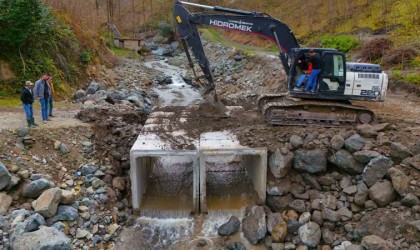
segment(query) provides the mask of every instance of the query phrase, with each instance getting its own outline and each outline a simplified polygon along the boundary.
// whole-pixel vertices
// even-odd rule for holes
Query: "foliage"
[[[391,49],[392,47],[392,41],[386,38],[377,38],[379,39],[374,39],[364,44],[361,50],[362,58],[363,61],[372,62],[374,62],[380,59],[384,56],[385,52]]]
[[[354,48],[359,44],[358,40],[355,37],[347,35],[341,35],[337,36],[322,36],[321,39],[322,40],[321,47],[326,48],[334,48],[346,53],[350,51]]]
[[[171,24],[170,24],[166,22],[159,22],[158,24],[158,28],[160,35],[166,38],[172,38],[174,37],[174,33]]]
[[[33,37],[45,35],[50,31],[51,19],[49,18],[50,10],[44,6],[40,0],[0,0],[0,49],[11,49],[16,50],[29,43]]]
[[[413,48],[407,47],[400,47],[402,48],[395,49],[387,52],[384,57],[384,63],[388,65],[402,65],[410,62],[417,56],[417,52]]]

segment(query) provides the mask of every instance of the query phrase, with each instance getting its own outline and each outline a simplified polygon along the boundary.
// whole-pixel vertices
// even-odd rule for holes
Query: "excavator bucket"
[[[206,92],[202,94],[203,100],[200,104],[199,107],[199,114],[205,117],[218,118],[227,118],[230,116],[228,110],[218,97],[216,92],[213,88],[211,91],[206,91]]]

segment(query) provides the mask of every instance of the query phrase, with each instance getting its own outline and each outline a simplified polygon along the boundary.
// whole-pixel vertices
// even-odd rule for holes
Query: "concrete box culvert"
[[[184,217],[191,213],[208,213],[209,197],[211,210],[213,198],[217,199],[226,197],[231,198],[238,194],[232,191],[238,190],[243,191],[240,195],[241,200],[244,195],[248,198],[255,194],[251,202],[265,202],[266,192],[267,150],[263,148],[251,148],[240,145],[236,137],[227,131],[219,132],[209,132],[201,134],[199,138],[191,138],[183,128],[190,118],[187,111],[183,111],[180,116],[172,112],[156,112],[152,113],[130,151],[130,170],[132,189],[132,200],[134,211],[142,213],[142,209],[147,210],[146,214],[163,204],[162,211],[155,211],[163,217],[177,217],[178,215],[169,210],[181,209]],[[219,203],[220,210],[229,209],[237,200],[227,199],[225,203]],[[190,198],[180,197],[170,192],[185,189]],[[218,179],[227,179],[231,176],[234,182],[218,186]],[[161,180],[155,170],[160,167],[167,177]],[[180,184],[171,180],[176,178],[183,179]],[[155,183],[164,185],[170,183],[169,187],[161,187]],[[185,146],[181,150],[180,146]],[[185,204],[189,204],[186,209]],[[151,216],[156,216],[152,212]]]
[[[236,137],[228,132],[225,131],[221,132],[214,132],[204,133],[200,137],[200,213],[206,213],[212,210],[231,211],[239,209],[244,206],[257,202],[265,202],[266,196],[267,160],[267,150],[264,148],[252,148],[241,146]],[[216,184],[210,183],[215,180]],[[218,177],[221,182],[217,182]]]

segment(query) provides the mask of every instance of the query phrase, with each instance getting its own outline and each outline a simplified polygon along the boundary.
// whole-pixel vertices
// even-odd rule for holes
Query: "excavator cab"
[[[288,86],[291,96],[296,97],[315,99],[331,99],[335,100],[346,99],[344,96],[346,80],[346,60],[344,54],[334,49],[312,48],[294,48],[292,53],[291,68],[288,80]],[[294,88],[298,80],[304,73],[307,68],[306,62],[299,63],[299,60],[302,61],[309,57],[309,50],[313,50],[320,55],[322,65],[321,72],[316,80],[317,84],[315,93],[305,92]]]

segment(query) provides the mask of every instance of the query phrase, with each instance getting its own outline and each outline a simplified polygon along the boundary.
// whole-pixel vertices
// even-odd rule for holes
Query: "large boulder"
[[[86,90],[86,95],[92,95],[96,93],[96,92],[100,90],[104,90],[105,88],[102,84],[95,82],[91,82],[87,89]]]
[[[371,160],[379,156],[381,156],[381,154],[375,151],[367,150],[360,150],[362,151],[355,152],[353,155],[356,160],[361,163],[366,164],[370,162],[370,160]]]
[[[412,155],[409,149],[405,146],[399,143],[393,142],[391,142],[390,147],[390,151],[389,155],[392,160],[396,163],[398,164],[399,163],[406,158],[410,157]]]
[[[304,143],[303,139],[301,139],[303,138],[297,135],[292,135],[290,138],[290,143],[294,149],[296,149],[301,148]]]
[[[41,194],[44,191],[48,189],[52,186],[50,182],[46,179],[45,178],[41,178],[32,182],[25,186],[22,192],[22,196],[28,198],[38,198]]]
[[[33,214],[27,218],[22,222],[18,223],[13,233],[11,238],[12,242],[19,236],[23,234],[23,233],[32,232],[39,229],[39,227],[46,224],[44,218],[40,214],[36,213],[34,214]]]
[[[363,170],[364,166],[360,163],[356,161],[352,154],[345,150],[338,150],[335,154],[331,154],[329,158],[328,157],[328,161],[337,166],[341,169],[349,173],[350,174],[360,174]]]
[[[313,222],[308,222],[299,228],[298,233],[299,236],[302,242],[302,243],[311,248],[315,248],[319,245],[321,237],[321,229],[319,225],[317,223]]]
[[[56,214],[58,206],[62,197],[62,190],[59,188],[54,188],[47,190],[41,194],[37,200],[36,199],[35,212],[36,212],[47,218],[54,216]]]
[[[231,216],[230,220],[226,223],[222,225],[218,228],[218,234],[221,236],[229,236],[235,233],[239,230],[240,225],[240,221],[237,217],[233,216]]]
[[[327,164],[327,152],[318,149],[314,150],[308,150],[300,149],[296,151],[294,161],[294,168],[298,170],[302,170],[311,173],[316,173],[323,172],[326,170]]]
[[[0,190],[4,189],[6,187],[10,184],[12,177],[7,169],[1,161],[0,162]]]
[[[294,157],[293,153],[286,149],[287,148],[284,148],[280,149],[276,149],[275,151],[269,158],[268,164],[273,175],[277,178],[281,178],[286,176],[290,171],[292,167],[293,157]]]
[[[364,147],[365,143],[365,139],[360,136],[361,135],[355,134],[346,139],[344,145],[347,150],[352,153],[359,151]]]
[[[387,205],[391,202],[395,200],[397,196],[395,191],[393,188],[392,183],[386,180],[382,182],[378,182],[372,186],[369,190],[369,197],[374,201],[375,201],[378,206],[383,207]]]
[[[363,181],[370,187],[385,176],[387,172],[393,165],[394,164],[392,160],[384,156],[380,156],[371,160],[367,166],[366,166],[364,171],[362,175]]]
[[[403,196],[409,192],[410,180],[408,176],[403,173],[403,172],[396,168],[393,167],[388,170],[388,174],[391,178],[392,184],[395,190],[397,191],[399,195]]]
[[[242,223],[242,230],[245,236],[251,243],[255,245],[260,240],[264,238],[267,231],[266,223],[265,214],[264,208],[260,206],[253,206],[250,210],[247,215],[243,220]]]
[[[64,235],[65,234],[52,227],[46,227],[42,226],[39,230],[32,232],[24,233],[17,237],[12,246],[13,250],[24,250],[33,249],[48,250],[46,249],[72,250],[71,240]]]
[[[392,246],[386,241],[380,237],[375,235],[369,235],[371,236],[366,236],[363,238],[361,243],[362,245],[365,249],[374,250],[391,250],[392,248]]]

